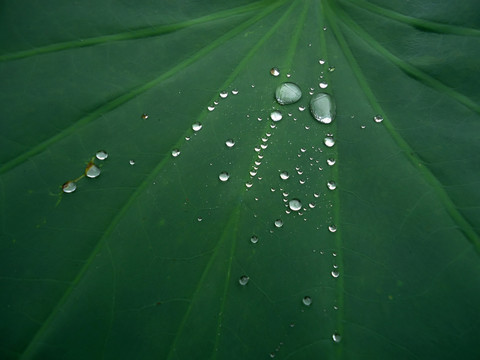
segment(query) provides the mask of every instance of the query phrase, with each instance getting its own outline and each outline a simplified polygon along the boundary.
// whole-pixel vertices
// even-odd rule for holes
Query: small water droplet
[[[274,111],[270,114],[270,118],[274,121],[276,122],[281,120],[283,116],[282,115],[279,111]]]
[[[76,187],[76,183],[73,181],[68,181],[62,185],[62,188],[63,192],[67,193],[71,193],[75,191],[77,186]]]
[[[324,144],[328,147],[333,147],[335,143],[334,137],[329,135],[324,138]]]
[[[329,166],[333,166],[336,162],[337,161],[333,158],[329,158],[328,160],[327,158],[327,163]]]
[[[278,68],[277,67],[273,67],[270,71],[271,75],[275,76],[276,77],[280,75],[280,72]]]
[[[327,124],[331,123],[334,120],[336,111],[335,104],[332,97],[326,93],[319,93],[312,97],[310,104],[310,109],[311,113],[316,120],[322,123]]]
[[[96,158],[100,160],[104,160],[108,158],[108,153],[106,151],[102,150],[101,150],[96,153]]]
[[[319,64],[323,65],[324,63],[325,65],[325,60],[323,59],[319,59]]]
[[[327,29],[327,27],[325,25],[323,28],[323,31],[326,31]]]
[[[335,71],[335,67],[333,66],[331,66],[327,69],[331,72]]]
[[[245,286],[249,281],[249,277],[245,275],[244,275],[239,278],[239,284],[243,286]]]
[[[335,182],[333,181],[328,181],[327,184],[328,189],[333,190],[335,190],[337,186]]]
[[[255,235],[253,235],[250,239],[251,243],[256,244],[258,241],[258,237]]]
[[[215,107],[211,105],[212,106],[208,106],[207,108],[210,112],[216,109],[215,108]]]
[[[275,227],[280,228],[283,226],[283,221],[280,219],[276,219],[274,223]]]
[[[223,182],[225,182],[229,179],[230,175],[226,172],[221,172],[219,175],[219,179]]]
[[[225,143],[228,148],[232,148],[235,144],[235,141],[232,139],[227,139]]]
[[[275,94],[276,99],[278,103],[282,105],[291,104],[299,101],[302,95],[301,89],[295,83],[289,82],[285,82],[277,87]]]
[[[303,304],[306,306],[310,306],[312,304],[312,300],[310,296],[305,296],[302,300]]]
[[[280,178],[283,180],[287,180],[289,177],[290,176],[288,172],[286,171],[284,171],[280,173]]]
[[[301,204],[300,200],[296,199],[293,199],[289,201],[289,208],[294,211],[297,211],[301,209],[302,208],[302,204]]]
[[[230,92],[234,95],[237,95],[239,91],[236,89],[234,89]]]
[[[299,111],[303,112],[305,109],[305,107],[303,106],[299,106],[298,109]]]
[[[200,222],[204,219],[202,217],[198,217],[197,220],[199,222]]]
[[[328,87],[328,83],[324,82],[320,82],[319,85],[320,88],[324,89]]]
[[[223,92],[219,92],[221,93],[219,94],[221,98],[226,98],[228,96],[228,92],[226,91],[221,91]]]
[[[312,202],[310,204],[309,202],[309,207],[313,209],[314,207],[315,209],[316,204]]]
[[[338,278],[339,276],[340,275],[338,270],[332,270],[331,275],[333,276],[331,277]]]
[[[202,129],[203,125],[199,122],[195,122],[192,126],[192,129],[196,132]]]
[[[317,198],[321,195],[318,193],[314,193],[314,197]]]
[[[383,117],[381,115],[377,115],[373,117],[373,120],[377,123],[379,123],[383,121]]]
[[[145,113],[143,114],[142,114],[141,118],[144,119],[148,119],[149,115]]]
[[[135,166],[135,161],[133,160],[129,160],[129,164],[133,166],[134,164]]]
[[[246,185],[247,188],[250,188],[254,185],[250,182],[247,182]]]
[[[334,334],[333,332],[332,338],[334,342],[338,343],[342,340],[341,339],[340,333],[339,335],[336,331]]]
[[[89,163],[86,168],[85,171],[85,175],[90,178],[95,178],[99,176],[101,172],[101,170],[93,163]]]
[[[173,157],[178,157],[180,154],[180,150],[178,149],[173,149],[171,153]]]
[[[333,233],[337,231],[337,229],[335,225],[331,225],[328,227],[329,231]]]

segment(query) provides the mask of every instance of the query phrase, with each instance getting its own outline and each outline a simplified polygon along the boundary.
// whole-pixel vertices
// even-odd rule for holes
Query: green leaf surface
[[[357,0],[231,1],[54,1],[42,2],[4,1],[0,13],[0,138],[0,246],[0,359],[405,359],[479,359],[480,247],[480,23],[478,2]],[[330,125],[317,122],[309,112],[311,93],[328,92],[336,102],[336,117]],[[287,80],[302,88],[302,98],[295,104],[279,105],[274,97],[276,87]],[[94,163],[102,173],[91,179],[83,174]],[[76,191],[64,194],[62,183],[75,181]],[[303,207],[295,212],[287,204],[297,198]],[[280,122],[269,119],[274,109],[283,113]],[[95,158],[97,150],[105,150],[109,157],[103,161]],[[330,148],[323,140],[330,135],[336,143]],[[227,182],[218,179],[222,171],[230,174]],[[273,66],[279,68],[280,76],[271,76]]]

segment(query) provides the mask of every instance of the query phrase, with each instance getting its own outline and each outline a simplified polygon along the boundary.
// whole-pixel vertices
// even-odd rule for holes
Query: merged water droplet
[[[341,335],[336,332],[334,334],[333,332],[332,338],[334,342],[339,343],[341,340]]]
[[[256,235],[252,235],[252,237],[250,239],[251,243],[256,244],[258,241],[258,237]]]
[[[280,219],[276,219],[274,223],[275,227],[280,228],[283,226],[283,221]]]
[[[270,118],[275,122],[279,121],[281,120],[283,116],[282,115],[279,111],[274,111],[270,114]]]
[[[379,123],[383,121],[383,117],[381,115],[377,115],[373,117],[373,120],[377,123]]]
[[[289,208],[294,211],[298,211],[302,208],[302,204],[301,204],[300,200],[296,199],[293,199],[289,201]]]
[[[310,110],[313,117],[318,121],[322,123],[327,124],[331,123],[334,119],[336,114],[336,108],[333,99],[329,94],[325,93],[318,93],[311,98],[310,105]]]
[[[71,193],[75,191],[77,186],[76,187],[76,183],[73,181],[68,181],[62,185],[62,188],[63,192],[67,193]]]
[[[310,296],[305,296],[302,300],[303,304],[306,306],[310,306],[312,304],[312,300]]]
[[[228,148],[232,148],[235,144],[235,141],[232,139],[227,139],[225,143]]]
[[[327,184],[328,189],[333,190],[335,190],[337,186],[335,182],[333,181],[328,181]]]
[[[249,277],[245,275],[244,275],[239,278],[239,284],[243,286],[244,286],[248,283],[249,279]]]
[[[282,105],[291,104],[299,101],[302,95],[301,89],[295,83],[289,82],[285,82],[278,86],[276,90],[275,95],[277,102]]]
[[[99,176],[101,172],[101,170],[93,163],[89,163],[86,168],[85,171],[85,175],[90,178],[95,178]]]
[[[328,147],[333,147],[335,143],[335,141],[333,137],[334,136],[328,135],[324,138],[324,144]]]
[[[273,67],[270,71],[271,75],[276,77],[280,75],[280,72],[278,68],[277,67]]]
[[[229,179],[230,175],[226,172],[221,172],[219,175],[219,179],[223,182],[225,182]]]
[[[180,154],[180,150],[178,149],[173,149],[171,153],[173,157],[178,157]]]
[[[99,150],[96,154],[96,158],[100,160],[104,160],[108,158],[108,154],[107,152],[103,150]]]
[[[203,125],[199,122],[195,122],[192,126],[192,129],[196,132],[200,130],[201,130]]]

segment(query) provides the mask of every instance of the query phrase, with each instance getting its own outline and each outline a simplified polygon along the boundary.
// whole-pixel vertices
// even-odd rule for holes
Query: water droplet
[[[326,136],[324,140],[324,144],[328,147],[333,147],[335,143],[335,141],[333,137],[333,136],[328,135],[330,136]]]
[[[280,173],[280,178],[283,180],[287,180],[289,177],[290,176],[288,172],[284,171]]]
[[[301,89],[295,83],[289,82],[285,82],[277,87],[275,94],[276,99],[278,103],[282,105],[295,103],[295,102],[299,101],[302,95]]]
[[[206,108],[210,111],[216,110],[215,109],[215,107],[213,106],[209,106]]]
[[[225,143],[228,148],[232,148],[235,144],[235,141],[232,139],[227,139]]]
[[[200,222],[204,219],[202,217],[198,217],[197,220],[199,222]]]
[[[197,122],[192,125],[192,129],[196,132],[200,130],[201,130],[203,125],[199,122]]]
[[[249,279],[249,277],[245,275],[244,275],[239,278],[239,284],[243,286],[244,286],[248,283]]]
[[[180,155],[180,150],[178,149],[173,149],[171,153],[173,157],[176,157]]]
[[[377,123],[379,123],[383,121],[383,117],[381,115],[377,115],[373,117],[373,120]]]
[[[270,118],[274,121],[276,122],[281,120],[283,116],[282,115],[279,111],[274,111],[270,114]]]
[[[335,67],[333,66],[331,66],[327,69],[331,72],[335,71]]]
[[[226,172],[221,172],[219,175],[219,179],[223,182],[227,181],[229,179],[230,175]]]
[[[329,124],[334,120],[335,116],[335,104],[332,97],[326,93],[319,93],[312,97],[310,104],[310,109],[311,113],[316,120],[325,124]]]
[[[250,240],[252,242],[250,243],[256,244],[258,241],[258,237],[255,235],[253,235]]]
[[[296,199],[293,199],[289,201],[289,208],[294,211],[297,211],[301,209],[302,208],[302,204],[301,204],[300,200]]]
[[[63,192],[67,193],[71,193],[75,191],[77,186],[76,187],[76,183],[73,181],[68,181],[62,185],[62,188]]]
[[[226,98],[228,96],[228,92],[226,91],[221,91],[223,92],[219,92],[221,93],[219,94],[221,98]]]
[[[327,29],[327,27],[325,25],[323,28],[323,31],[326,31]]]
[[[312,300],[310,296],[305,296],[302,300],[303,304],[306,306],[310,306],[312,304]]]
[[[298,109],[299,111],[303,112],[305,109],[305,107],[303,106],[299,106]]]
[[[142,114],[141,118],[144,119],[148,119],[149,115],[145,113],[143,114]]]
[[[254,185],[250,182],[247,182],[246,185],[247,188],[250,188]]]
[[[339,276],[340,275],[338,270],[332,270],[331,275],[333,276],[331,277],[338,278]]]
[[[327,163],[329,166],[333,166],[336,162],[336,160],[332,158],[328,158],[330,159],[327,159]]]
[[[320,88],[324,89],[328,87],[328,83],[324,82],[320,82],[319,85]]]
[[[333,233],[337,231],[337,229],[335,225],[331,225],[328,227],[329,231]]]
[[[96,158],[100,160],[104,160],[108,158],[108,153],[106,151],[102,150],[101,150],[96,153]]]
[[[336,331],[334,334],[333,332],[332,338],[334,342],[338,343],[342,340],[341,339],[340,333],[339,335]]]
[[[323,59],[319,59],[319,64],[323,65],[324,63],[325,65],[325,60]]]
[[[283,221],[280,219],[276,219],[274,223],[277,228],[281,228],[283,225]]]
[[[312,202],[310,204],[309,202],[309,207],[313,209],[314,207],[315,209],[316,204]]]
[[[271,75],[275,76],[276,77],[280,75],[280,72],[278,68],[277,67],[273,67],[270,71]]]
[[[235,89],[230,92],[234,95],[237,95],[239,91],[236,89]]]
[[[130,160],[129,163],[129,164],[133,166],[134,164],[135,166],[135,161],[134,160]]]
[[[328,189],[333,190],[335,190],[337,186],[335,182],[333,181],[328,181],[327,184]]]
[[[90,178],[95,178],[99,176],[101,172],[101,170],[93,163],[89,163],[86,168],[85,171],[85,175]]]

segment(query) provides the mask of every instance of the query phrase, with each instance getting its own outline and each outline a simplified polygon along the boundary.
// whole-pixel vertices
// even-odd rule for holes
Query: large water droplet
[[[173,149],[171,153],[173,157],[178,157],[180,154],[180,150],[178,149]]]
[[[286,171],[284,171],[280,173],[280,178],[283,180],[287,180],[289,177],[290,176],[288,172]]]
[[[278,68],[277,67],[273,67],[270,71],[271,75],[275,76],[276,77],[280,75],[280,72]]]
[[[289,208],[294,211],[297,211],[301,209],[302,208],[302,204],[301,204],[300,200],[296,199],[293,199],[289,201]]]
[[[225,143],[228,148],[232,148],[235,144],[235,141],[232,139],[227,139]]]
[[[258,241],[258,237],[256,235],[252,235],[251,240],[250,238],[251,243],[256,244]]]
[[[192,129],[196,132],[202,129],[202,124],[199,122],[197,122],[192,125]]]
[[[106,151],[102,150],[101,150],[96,153],[96,158],[100,160],[104,160],[108,158],[108,153]]]
[[[99,176],[101,172],[101,171],[95,164],[91,163],[89,163],[86,168],[85,171],[85,175],[90,178],[95,178]]]
[[[283,221],[280,219],[276,219],[274,223],[277,228],[279,228],[283,226]]]
[[[67,193],[71,193],[75,191],[77,186],[76,187],[76,183],[73,181],[68,181],[62,185],[62,188],[63,192]]]
[[[296,84],[289,82],[285,82],[277,87],[275,94],[276,99],[278,103],[282,105],[295,103],[301,98],[302,94],[301,89]]]
[[[333,99],[329,94],[325,93],[318,93],[311,98],[310,105],[310,109],[311,113],[316,120],[325,124],[329,124],[334,120],[336,112],[336,108]]]
[[[327,184],[328,189],[333,190],[335,190],[337,186],[335,182],[333,181],[328,181]]]
[[[312,300],[310,296],[305,296],[302,300],[303,304],[307,306],[310,306],[312,304]]]
[[[376,123],[379,123],[383,121],[383,117],[380,115],[375,115],[377,116],[373,116],[375,117],[373,118]]]
[[[324,144],[328,147],[333,147],[335,143],[335,141],[333,137],[334,136],[327,135],[329,136],[326,136],[324,140]]]
[[[239,284],[243,286],[244,286],[248,283],[249,279],[249,277],[245,275],[244,275],[239,278]]]
[[[230,175],[226,172],[221,172],[219,175],[219,179],[223,182],[227,181],[229,179]]]
[[[337,343],[339,343],[341,340],[341,335],[336,332],[332,335],[332,337],[333,341]]]
[[[281,120],[283,116],[282,115],[279,111],[274,111],[270,114],[270,118],[274,121],[276,122]]]

